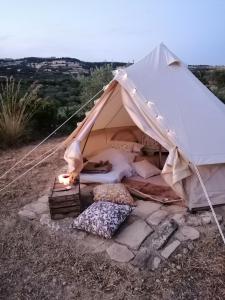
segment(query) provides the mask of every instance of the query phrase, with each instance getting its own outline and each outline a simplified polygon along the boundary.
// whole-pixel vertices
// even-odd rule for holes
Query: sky
[[[45,57],[73,57],[87,61],[117,61],[130,62],[139,60],[161,42],[165,43],[168,48],[187,64],[200,64],[225,65],[225,0],[100,0],[14,0],[8,1],[0,0],[0,58],[18,58],[30,56]]]

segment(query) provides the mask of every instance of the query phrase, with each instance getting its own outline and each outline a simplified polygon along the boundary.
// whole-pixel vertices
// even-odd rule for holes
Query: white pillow
[[[143,144],[137,143],[133,143],[133,152],[138,153],[139,153],[144,146]]]
[[[127,156],[129,155],[125,155],[125,151],[123,151],[116,149],[111,148],[107,148],[100,152],[96,155],[89,158],[87,159],[92,162],[107,161],[107,160],[114,165],[117,165],[122,163],[123,162],[129,163],[131,159]]]
[[[159,169],[146,160],[142,160],[142,161],[135,162],[134,161],[133,166],[137,174],[142,177],[146,179],[147,178],[157,175],[161,174],[161,173],[160,169]]]

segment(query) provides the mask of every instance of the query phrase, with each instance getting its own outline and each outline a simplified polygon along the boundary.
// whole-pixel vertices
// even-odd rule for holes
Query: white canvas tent
[[[224,183],[225,173],[225,137],[224,133],[225,123],[225,107],[188,69],[184,63],[167,48],[164,44],[160,44],[147,56],[138,62],[126,68],[117,70],[113,79],[105,89],[103,94],[91,111],[87,113],[86,117],[68,138],[65,143],[74,149],[70,159],[81,156],[78,149],[70,145],[80,143],[81,147],[85,144],[85,153],[90,153],[101,148],[109,137],[108,132],[113,132],[122,128],[137,128],[142,132],[155,140],[168,150],[169,154],[161,174],[165,180],[186,202],[190,209],[198,207],[204,207],[208,205],[205,195],[197,177],[196,170],[201,174],[202,179],[206,186],[207,192],[213,204],[225,204],[225,187]]]

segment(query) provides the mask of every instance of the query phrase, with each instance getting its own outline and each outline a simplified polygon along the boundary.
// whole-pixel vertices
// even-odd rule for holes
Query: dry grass
[[[85,254],[76,242],[64,233],[49,232],[43,227],[33,222],[21,221],[17,215],[19,208],[38,197],[44,190],[48,181],[64,163],[62,157],[62,153],[59,153],[36,169],[34,169],[28,177],[22,179],[13,185],[8,191],[1,194],[0,201],[1,208],[0,217],[0,299],[58,299],[62,300],[79,299],[113,299],[117,300],[121,299],[147,300],[151,299],[170,300],[220,300],[225,299],[225,248],[219,235],[213,230],[204,231],[200,240],[190,243],[194,248],[187,253],[180,256],[174,255],[169,261],[164,263],[157,271],[138,271],[123,265],[111,263],[103,254]],[[0,151],[1,160],[0,169],[1,174],[34,146],[30,145],[16,150]],[[53,139],[44,145],[37,153],[33,153],[31,158],[27,158],[23,166],[0,180],[0,186],[13,179],[25,170],[25,164],[62,141]],[[183,253],[181,246],[179,253]],[[179,270],[175,266],[180,266]]]
[[[14,78],[12,77],[9,78],[5,77],[5,83],[0,85],[0,136],[3,142],[8,145],[11,145],[18,141],[24,134],[30,120],[33,115],[37,109],[39,100],[37,93],[40,87],[40,86],[35,83],[30,86],[25,92],[22,92],[21,87],[21,82],[15,82]]]

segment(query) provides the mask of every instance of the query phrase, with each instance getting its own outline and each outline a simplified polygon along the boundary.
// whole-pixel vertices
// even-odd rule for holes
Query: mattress
[[[116,183],[121,182],[121,181],[124,177],[128,177],[133,175],[133,170],[129,162],[129,154],[118,150],[109,148],[90,158],[89,157],[89,161],[93,162],[106,161],[108,160],[112,165],[112,169],[110,172],[102,174],[90,174],[80,173],[80,182],[83,183]]]
[[[118,168],[114,166],[112,170],[112,171],[109,172],[104,174],[105,173],[99,174],[87,174],[81,173],[80,176],[80,182],[83,183],[116,183],[121,182],[122,178],[126,176],[126,169],[121,168]],[[124,167],[126,168],[126,166]]]

